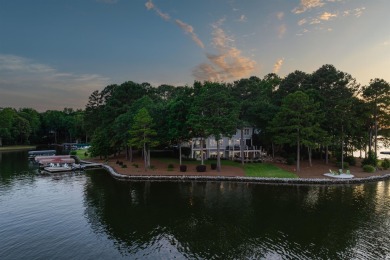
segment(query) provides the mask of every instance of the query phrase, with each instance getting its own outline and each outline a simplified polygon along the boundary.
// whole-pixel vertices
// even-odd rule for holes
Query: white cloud
[[[238,21],[241,22],[246,22],[247,21],[247,17],[245,15],[241,15]]]
[[[326,12],[322,13],[319,17],[319,19],[327,21],[334,17],[337,17],[337,14],[333,14],[328,12]]]
[[[343,13],[344,16],[351,16],[360,17],[363,13],[366,8],[364,7],[360,7],[362,8],[357,8],[349,10],[345,10]]]
[[[314,24],[320,24],[321,23],[320,19],[316,18],[315,18],[311,20],[309,24],[313,25]]]
[[[149,1],[145,3],[146,8],[149,10],[153,10],[163,19],[167,21],[170,20],[170,16],[168,14],[164,13],[154,5],[154,3],[150,0]]]
[[[284,16],[284,12],[278,12],[276,15],[276,16],[278,20],[282,20]]]
[[[305,19],[302,19],[298,21],[298,25],[301,26],[307,23],[307,19],[303,18]]]
[[[203,43],[194,32],[194,30],[192,26],[183,22],[180,20],[176,19],[176,24],[187,33],[190,34],[190,35],[192,39],[199,47],[204,48],[204,44]]]
[[[213,25],[213,45],[217,51],[217,54],[207,54],[207,56],[209,63],[202,63],[193,70],[193,75],[196,80],[203,81],[207,80],[210,81],[224,81],[233,80],[249,76],[254,70],[256,65],[255,61],[242,55],[240,50],[233,46],[234,40],[225,34],[224,30],[220,28],[222,21],[220,21]]]
[[[0,88],[0,104],[4,107],[8,106],[13,107],[31,107],[41,111],[52,109],[56,109],[61,110],[65,107],[80,108],[84,108],[88,101],[89,96],[94,90],[101,89],[108,85],[109,79],[96,74],[78,74],[61,72],[49,65],[38,63],[34,61],[20,56],[0,54],[0,77],[1,81]]]
[[[363,13],[366,8],[364,6],[363,8],[359,8],[355,9],[355,15],[356,17],[360,17]]]
[[[274,65],[273,72],[277,74],[280,70],[283,64],[284,60],[284,58],[279,58],[281,59],[278,59]]]
[[[190,25],[178,19],[176,19],[175,22],[175,24],[179,26],[184,32],[190,35],[192,39],[199,47],[204,48],[204,44],[203,43],[195,33],[194,30],[194,28]],[[153,10],[163,19],[167,21],[169,21],[171,18],[169,14],[165,13],[164,13],[159,9],[156,6],[151,0],[148,0],[145,4],[146,8],[149,10]]]
[[[297,7],[292,10],[293,13],[298,14],[302,13],[310,9],[318,7],[322,7],[325,3],[322,2],[322,0],[301,0],[300,2],[300,6]]]
[[[295,35],[299,36],[302,36],[307,33],[310,32],[308,29],[304,29],[302,30],[298,33]]]

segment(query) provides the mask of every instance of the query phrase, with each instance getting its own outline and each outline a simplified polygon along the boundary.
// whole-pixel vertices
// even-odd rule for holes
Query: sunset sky
[[[120,84],[126,81],[147,82],[157,87],[162,84],[181,85],[191,85],[196,80],[212,80],[229,82],[242,78],[253,76],[261,77],[273,71],[282,77],[296,70],[311,73],[324,64],[332,64],[338,69],[351,74],[361,85],[367,85],[372,78],[382,78],[390,82],[390,0],[382,0],[198,0],[194,1],[172,0],[0,0],[0,107],[31,107],[41,111],[52,109],[61,110],[65,107],[85,108],[90,94],[95,90],[101,90],[109,84]]]

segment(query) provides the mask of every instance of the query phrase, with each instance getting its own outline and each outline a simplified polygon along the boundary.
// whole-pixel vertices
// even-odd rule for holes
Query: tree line
[[[261,79],[257,77],[244,78],[231,83],[211,82],[196,82],[191,86],[178,86],[162,85],[156,88],[147,83],[141,84],[129,81],[119,85],[110,85],[101,91],[96,91],[91,94],[85,112],[85,126],[87,131],[93,135],[92,144],[92,154],[106,156],[124,149],[131,155],[131,149],[135,147],[144,151],[145,164],[147,165],[151,147],[159,145],[163,147],[171,145],[178,145],[195,137],[205,138],[211,135],[218,141],[223,136],[231,136],[239,129],[250,126],[255,127],[258,131],[256,138],[258,144],[265,148],[273,155],[278,152],[286,157],[295,157],[298,172],[302,155],[310,161],[313,154],[322,157],[327,162],[330,152],[337,157],[343,167],[345,158],[352,155],[354,150],[369,151],[376,155],[378,135],[389,139],[389,121],[390,85],[384,79],[374,79],[366,86],[360,86],[351,75],[336,69],[333,65],[324,65],[310,74],[300,71],[295,71],[282,78],[272,72]],[[146,122],[142,122],[141,118],[149,118]],[[220,167],[219,152],[217,162]]]
[[[74,110],[71,108],[66,108],[62,111],[50,110],[40,113],[34,109],[30,108],[26,108],[16,109],[7,107],[5,108],[0,108],[0,146],[5,145],[45,144],[45,145],[62,143],[67,142],[85,142],[87,137],[84,125],[84,110]]]
[[[389,120],[390,88],[389,83],[382,79],[372,79],[367,86],[360,86],[351,75],[327,64],[310,74],[297,70],[282,78],[272,72],[261,78],[256,77],[244,78],[230,83],[218,82],[194,82],[192,86],[181,86],[161,85],[153,88],[149,83],[136,83],[131,81],[110,85],[100,91],[96,90],[90,96],[85,110],[48,111],[40,114],[31,109],[16,109],[5,108],[0,111],[0,134],[4,144],[30,142],[53,141],[53,133],[57,136],[57,140],[85,140],[87,135],[92,144],[91,151],[92,155],[106,157],[124,150],[131,161],[132,149],[142,150],[146,167],[150,164],[150,148],[176,146],[195,137],[205,138],[211,135],[218,140],[225,136],[232,136],[238,128],[253,127],[259,130],[255,137],[256,145],[260,145],[272,155],[278,154],[295,160],[298,172],[303,157],[311,162],[312,157],[328,160],[330,154],[336,156],[343,166],[355,150],[365,151],[376,156],[377,151],[378,135],[386,141],[390,138]],[[218,152],[218,170],[220,167],[220,160]],[[242,142],[241,149],[245,146]]]

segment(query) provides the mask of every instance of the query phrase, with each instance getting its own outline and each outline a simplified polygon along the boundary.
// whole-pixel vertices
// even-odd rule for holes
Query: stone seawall
[[[268,184],[272,184],[309,185],[317,185],[348,184],[358,184],[381,181],[385,180],[390,179],[390,173],[382,176],[372,176],[364,178],[342,179],[329,179],[325,178],[321,179],[293,178],[276,178],[254,177],[247,177],[215,176],[199,176],[177,175],[171,175],[167,176],[163,175],[125,175],[117,173],[113,168],[107,165],[102,165],[102,167],[108,171],[113,177],[120,180],[139,181],[221,181],[234,182],[251,183]]]

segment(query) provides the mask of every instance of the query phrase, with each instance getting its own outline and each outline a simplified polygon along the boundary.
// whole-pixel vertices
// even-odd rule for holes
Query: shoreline
[[[383,181],[390,179],[390,173],[382,175],[369,176],[363,178],[341,179],[319,178],[277,178],[257,177],[235,176],[217,176],[195,175],[161,175],[157,174],[149,175],[122,174],[117,172],[114,168],[108,165],[102,164],[103,169],[107,170],[111,176],[115,179],[123,181],[151,181],[162,182],[169,181],[182,182],[197,181],[201,182],[210,181],[218,182],[223,181],[241,183],[267,184],[276,185],[348,185],[360,184]]]
[[[35,146],[0,146],[0,152],[5,151],[20,151],[34,149],[37,147]]]

